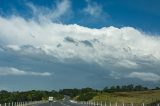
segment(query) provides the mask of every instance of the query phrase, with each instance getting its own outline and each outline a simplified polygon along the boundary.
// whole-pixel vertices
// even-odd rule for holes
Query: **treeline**
[[[90,88],[83,88],[81,89],[64,89],[59,91],[60,94],[63,95],[67,95],[71,97],[72,98],[74,98],[79,101],[87,101],[91,99],[98,94],[96,93],[100,91]]]
[[[117,86],[111,86],[110,88],[106,87],[102,90],[105,92],[124,92],[137,91],[144,91],[150,89],[141,85],[137,85],[135,86],[132,84],[129,85]]]
[[[62,95],[66,95],[70,96],[70,97],[75,99],[79,101],[86,101],[90,100],[99,93],[105,92],[109,93],[118,92],[124,92],[139,91],[154,90],[160,90],[160,88],[159,87],[153,88],[155,89],[150,89],[141,85],[137,85],[129,84],[130,85],[116,86],[106,87],[102,90],[98,90],[90,88],[74,89],[63,89],[58,92]]]
[[[71,89],[65,89],[59,90],[59,93],[62,95],[67,95],[71,97],[72,98],[80,94],[85,94],[91,92],[97,92],[99,91],[94,89],[87,87],[89,88],[75,89],[77,88]]]
[[[116,86],[111,86],[110,88],[106,87],[103,89],[103,92],[125,92],[136,91],[140,91],[153,90],[160,90],[160,87],[156,87],[152,89],[150,89],[147,87],[145,87],[141,85],[137,85],[129,84],[130,85]]]
[[[141,85],[137,85],[129,84],[130,85],[125,85],[121,86],[117,85],[117,86],[106,87],[102,90],[98,90],[94,89],[87,87],[89,88],[75,89],[77,88],[71,89],[65,89],[59,90],[59,93],[62,95],[67,95],[71,97],[72,98],[78,96],[76,95],[84,94],[92,92],[98,93],[96,92],[109,92],[107,93],[114,92],[124,92],[139,91],[154,90],[160,90],[160,87],[156,87],[152,89],[150,89],[147,87],[145,87]]]
[[[22,92],[10,92],[3,90],[1,91],[0,92],[0,103],[15,102],[31,101],[34,101],[47,100],[49,96],[52,96],[56,99],[62,99],[63,97],[63,95],[60,95],[58,92],[54,91],[38,91],[34,90]]]
[[[70,97],[75,99],[79,101],[86,101],[90,100],[99,93],[105,92],[109,93],[116,92],[125,92],[138,91],[155,90],[160,90],[160,87],[157,87],[153,89],[150,89],[141,85],[137,85],[129,84],[131,85],[116,86],[106,87],[102,90],[98,90],[94,89],[87,87],[89,88],[75,89],[62,89],[58,91],[43,91],[35,90],[20,92],[9,92],[4,90],[0,91],[0,103],[13,102],[31,101],[47,100],[49,96],[53,96],[56,99],[61,99],[66,95],[70,96]]]

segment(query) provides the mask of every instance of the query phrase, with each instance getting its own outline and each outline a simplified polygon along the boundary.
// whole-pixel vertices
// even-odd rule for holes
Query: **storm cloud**
[[[67,60],[77,61],[77,59],[91,64],[97,64],[102,67],[116,72],[121,73],[125,72],[130,73],[136,70],[143,71],[146,66],[150,69],[145,72],[151,72],[156,74],[160,73],[155,69],[159,69],[160,57],[160,52],[159,50],[160,40],[159,36],[149,35],[136,29],[131,27],[127,27],[117,28],[112,26],[110,27],[105,27],[98,29],[93,29],[81,26],[74,24],[69,25],[59,24],[53,22],[47,23],[38,23],[33,20],[26,20],[21,17],[16,16],[9,18],[0,17],[0,38],[1,52],[6,52],[11,50],[18,55],[28,56],[29,55],[34,57],[41,58],[41,56],[36,56],[36,54],[40,54],[50,58],[56,58],[58,62],[67,62]],[[56,48],[58,44],[62,44],[60,48]],[[30,36],[31,32],[35,36],[34,38]],[[94,38],[98,40],[98,42],[93,42]],[[73,44],[78,42],[78,45]],[[121,69],[123,71],[117,71]]]

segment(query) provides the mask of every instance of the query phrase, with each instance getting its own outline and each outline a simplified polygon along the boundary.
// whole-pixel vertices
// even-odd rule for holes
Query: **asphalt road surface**
[[[75,103],[70,102],[70,97],[66,96],[64,96],[64,99],[60,101],[49,102],[47,103],[35,105],[36,106],[86,106],[88,105]]]
[[[42,104],[34,105],[37,106],[86,106],[88,105],[81,104],[73,103],[69,101],[58,101],[54,102],[50,102]]]

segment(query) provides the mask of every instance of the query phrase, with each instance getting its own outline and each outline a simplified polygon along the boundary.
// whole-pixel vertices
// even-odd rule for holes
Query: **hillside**
[[[114,102],[121,103],[135,103],[137,104],[142,103],[149,104],[160,100],[160,90],[149,90],[147,91],[140,91],[124,92],[120,92],[108,93],[102,92],[104,93],[99,93],[94,97],[93,98],[91,101],[101,101],[109,103],[109,102],[116,103]]]

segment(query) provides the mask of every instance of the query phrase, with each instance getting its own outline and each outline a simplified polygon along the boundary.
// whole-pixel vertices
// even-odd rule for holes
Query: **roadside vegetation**
[[[3,90],[1,91],[0,92],[0,102],[1,104],[5,103],[14,102],[21,102],[26,101],[24,102],[31,101],[37,101],[44,100],[48,100],[48,97],[51,96],[52,96],[56,99],[62,99],[63,97],[63,95],[60,95],[58,92],[54,91],[38,91],[34,90],[22,92],[10,92]]]
[[[120,104],[124,103],[127,104],[132,104],[130,103],[138,104],[138,105],[142,103],[149,104],[153,103],[160,102],[160,89],[159,87],[153,88],[155,89],[150,89],[146,87],[139,85],[133,86],[135,85],[129,84],[131,85],[117,86],[111,86],[110,88],[106,87],[102,90],[96,90],[91,88],[75,89],[66,89],[60,90],[60,94],[68,95],[69,96],[75,100],[80,101],[88,101],[103,102],[103,103],[105,102],[109,104],[110,102],[112,103],[116,103],[116,102]]]
[[[72,99],[78,101],[90,101],[111,103],[124,103],[128,104],[132,103],[139,104],[139,103],[152,104],[160,102],[160,89],[159,87],[153,88],[155,89],[150,89],[146,87],[139,85],[133,86],[135,85],[129,84],[131,85],[118,86],[106,87],[102,90],[98,90],[90,88],[74,89],[62,89],[58,91],[52,90],[54,91],[43,91],[35,90],[19,92],[9,92],[4,90],[0,91],[0,103],[14,102],[31,101],[48,100],[49,95],[50,96],[53,96],[56,100],[60,100],[63,99],[64,95],[70,96],[71,98]]]
[[[92,100],[93,101],[98,101],[107,102],[109,105],[110,101],[112,103],[116,103],[116,102],[120,104],[124,103],[127,104],[132,104],[130,103],[139,104],[143,104],[141,103],[149,104],[153,103],[160,102],[159,99],[160,101],[160,90],[149,90],[145,91],[139,91],[123,92],[115,92],[109,93],[107,92],[99,93],[95,96],[94,97]]]

